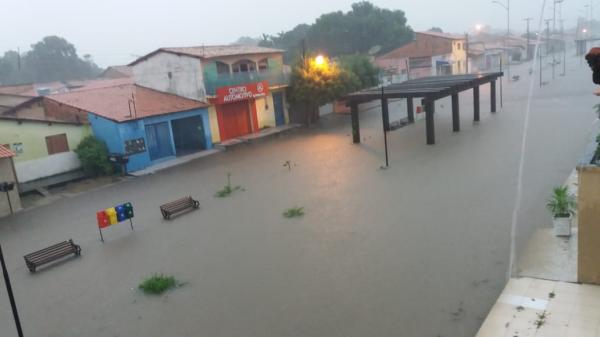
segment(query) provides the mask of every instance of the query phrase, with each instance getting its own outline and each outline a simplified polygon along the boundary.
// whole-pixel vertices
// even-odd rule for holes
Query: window
[[[12,150],[18,155],[23,153],[23,144],[21,143],[13,143],[12,146]]]
[[[232,65],[232,69],[234,73],[245,72],[252,72],[256,71],[256,65],[253,61],[249,60],[240,60]]]
[[[268,67],[268,59],[264,58],[266,59],[263,59],[258,62],[258,66],[259,72],[267,71]]]
[[[69,151],[69,148],[66,134],[57,134],[59,135],[48,136],[46,137],[46,141],[48,153],[50,155]]]
[[[216,62],[217,74],[221,75],[222,74],[230,74],[230,68],[229,64],[222,62],[218,61]]]

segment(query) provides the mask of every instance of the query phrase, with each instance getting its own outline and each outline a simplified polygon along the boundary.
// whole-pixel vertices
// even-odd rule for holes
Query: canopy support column
[[[479,122],[480,120],[480,95],[479,86],[474,86],[473,88],[473,92],[474,112],[474,122]]]
[[[410,97],[406,99],[407,101],[407,112],[408,120],[410,123],[414,123],[415,122],[414,109],[413,99],[414,98]]]
[[[351,119],[352,127],[353,143],[355,144],[359,144],[360,142],[360,127],[358,111],[358,103],[356,102],[351,102]]]
[[[455,132],[459,132],[460,130],[460,122],[459,101],[459,95],[458,93],[454,93],[451,97],[452,101],[452,117],[453,131]]]
[[[490,82],[490,86],[491,104],[491,112],[494,113],[495,113],[497,109],[496,104],[496,81],[494,80]]]
[[[424,102],[426,117],[426,137],[428,145],[435,145],[435,130],[434,121],[435,105],[435,101],[427,98]]]

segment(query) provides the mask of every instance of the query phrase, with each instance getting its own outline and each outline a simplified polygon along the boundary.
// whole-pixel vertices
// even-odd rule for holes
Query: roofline
[[[452,40],[465,40],[465,37],[459,37],[459,35],[457,35],[454,37],[449,35],[445,35],[449,33],[442,33],[423,31],[419,31],[421,32],[414,32],[417,34],[424,34],[441,38]]]
[[[202,60],[206,60],[213,59],[221,57],[229,56],[246,55],[256,55],[276,53],[284,53],[286,50],[279,49],[275,49],[271,48],[271,51],[258,52],[248,53],[243,53],[220,56],[208,57],[204,57],[196,55],[190,53],[180,52],[167,49],[172,48],[181,48],[179,47],[161,47],[141,57],[126,65],[131,67],[141,62],[146,60],[155,55],[161,52],[169,53],[180,56],[186,56]]]
[[[156,117],[174,113],[187,112],[195,110],[204,109],[208,109],[208,105],[207,107],[201,107],[183,110],[165,112],[153,115],[140,117],[131,118],[126,120],[120,121],[113,118],[107,117],[97,113],[90,111],[86,111],[90,114],[112,121],[116,123],[126,123],[128,122],[141,120],[143,119]]]
[[[0,113],[0,117],[8,114],[13,113],[17,110],[28,105],[37,102],[35,101],[43,100],[43,97],[46,97],[44,96],[34,96],[29,99],[12,107],[4,112]],[[25,97],[30,97],[28,96],[22,96]]]
[[[45,120],[41,119],[25,118],[14,117],[3,115],[0,114],[0,121],[5,121],[26,122],[44,123],[49,124],[66,124],[70,125],[83,126],[88,124],[89,123],[77,122],[72,122],[56,120]]]

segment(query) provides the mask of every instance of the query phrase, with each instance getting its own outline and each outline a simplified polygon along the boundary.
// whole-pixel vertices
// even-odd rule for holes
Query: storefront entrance
[[[255,102],[246,100],[232,103],[217,105],[217,115],[221,141],[223,141],[252,133],[254,129],[250,106],[250,101],[252,105]]]
[[[281,92],[273,92],[272,97],[273,95],[273,101],[275,116],[276,124],[277,126],[284,125],[285,123],[285,115],[284,108],[283,93]]]
[[[150,158],[152,161],[163,158],[168,157],[173,155],[173,153],[170,139],[171,138],[168,121],[155,124],[147,125],[145,127],[147,143],[147,147],[149,152]]]
[[[171,123],[174,143],[177,156],[185,155],[206,149],[204,134],[204,128],[201,116],[194,116],[185,118],[172,120]]]

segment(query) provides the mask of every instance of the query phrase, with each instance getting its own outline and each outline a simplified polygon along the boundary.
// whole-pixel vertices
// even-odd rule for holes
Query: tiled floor
[[[476,337],[591,337],[600,336],[600,286],[584,285],[570,283],[529,278],[520,278],[510,280],[479,331]]]
[[[522,277],[532,277],[558,281],[577,282],[577,245],[578,241],[577,220],[577,216],[573,220],[572,234],[571,237],[559,237],[555,236],[551,223],[536,229],[522,255],[519,259],[519,266],[518,275]],[[573,171],[565,183],[569,188],[570,193],[577,195],[578,179],[577,170]]]

